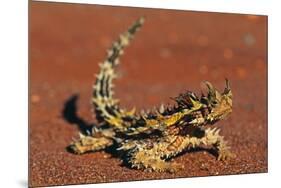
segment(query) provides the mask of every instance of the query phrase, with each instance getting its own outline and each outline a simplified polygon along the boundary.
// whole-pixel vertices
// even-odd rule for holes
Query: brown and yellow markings
[[[175,139],[167,148],[168,151],[174,151],[178,149],[178,147],[179,149],[184,139],[182,136],[177,136]]]

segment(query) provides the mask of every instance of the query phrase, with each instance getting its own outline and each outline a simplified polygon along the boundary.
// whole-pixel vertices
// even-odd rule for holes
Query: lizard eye
[[[213,105],[218,105],[218,101],[215,100],[213,101],[212,102]]]

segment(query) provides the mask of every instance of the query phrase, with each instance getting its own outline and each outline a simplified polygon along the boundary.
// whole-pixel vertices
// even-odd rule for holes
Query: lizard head
[[[232,111],[232,93],[229,84],[229,82],[226,78],[226,86],[223,92],[221,93],[215,88],[214,88],[212,84],[206,81],[205,83],[208,89],[207,97],[203,93],[200,98],[196,96],[196,94],[192,92],[188,91],[172,99],[176,101],[178,106],[177,110],[179,109],[184,116],[183,118],[189,123],[187,124],[192,124],[198,126],[202,126],[208,124],[213,124],[219,120],[223,119],[229,115]]]
[[[221,93],[216,89],[213,87],[211,83],[207,82],[205,82],[208,88],[208,93],[207,97],[203,96],[201,98],[201,102],[206,105],[207,105],[208,109],[210,109],[210,113],[206,116],[206,121],[211,124],[212,124],[219,120],[223,119],[229,115],[232,111],[232,93],[230,87],[229,82],[226,78],[226,86],[223,92]]]

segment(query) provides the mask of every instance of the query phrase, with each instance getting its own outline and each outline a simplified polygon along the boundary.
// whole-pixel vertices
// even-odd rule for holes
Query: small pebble
[[[258,19],[259,17],[260,16],[252,15],[247,15],[246,18],[251,21],[254,21]]]
[[[225,59],[232,59],[233,55],[233,53],[232,49],[228,48],[227,48],[225,49],[224,50],[223,55]]]
[[[160,57],[164,59],[167,58],[169,58],[171,55],[171,51],[167,48],[162,48],[160,51]]]
[[[107,159],[111,157],[110,156],[105,154],[104,156],[103,154],[103,158]]]
[[[251,46],[255,44],[256,40],[254,36],[252,34],[248,33],[244,35],[244,42],[247,46]]]
[[[31,97],[31,102],[34,103],[38,103],[40,100],[40,96],[38,95],[33,94]]]
[[[247,73],[245,69],[241,67],[238,67],[236,71],[239,78],[243,79],[244,78],[245,78]]]

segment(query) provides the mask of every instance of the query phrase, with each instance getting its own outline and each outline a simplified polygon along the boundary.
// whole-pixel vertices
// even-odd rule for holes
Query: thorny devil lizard
[[[225,160],[234,156],[229,150],[223,136],[219,135],[219,128],[206,128],[206,125],[211,125],[229,115],[232,111],[232,93],[227,78],[226,81],[226,87],[222,93],[213,87],[210,82],[205,81],[208,91],[206,97],[203,93],[199,99],[193,92],[188,91],[172,99],[177,103],[172,107],[162,105],[157,111],[146,113],[144,112],[136,113],[134,109],[130,111],[120,108],[118,100],[113,98],[113,86],[112,81],[116,76],[114,69],[119,63],[119,57],[123,52],[124,48],[129,45],[135,34],[144,23],[144,18],[141,17],[124,33],[120,35],[119,39],[113,43],[112,47],[108,50],[106,60],[100,64],[100,72],[96,77],[92,100],[99,126],[93,126],[91,133],[85,134],[80,133],[80,138],[72,143],[69,147],[74,153],[79,154],[94,151],[99,151],[111,147],[116,151],[123,153],[123,162],[133,168],[151,171],[166,172],[174,172],[184,167],[182,165],[168,160],[190,148],[200,147],[204,146],[213,148],[217,153],[217,160]]]

